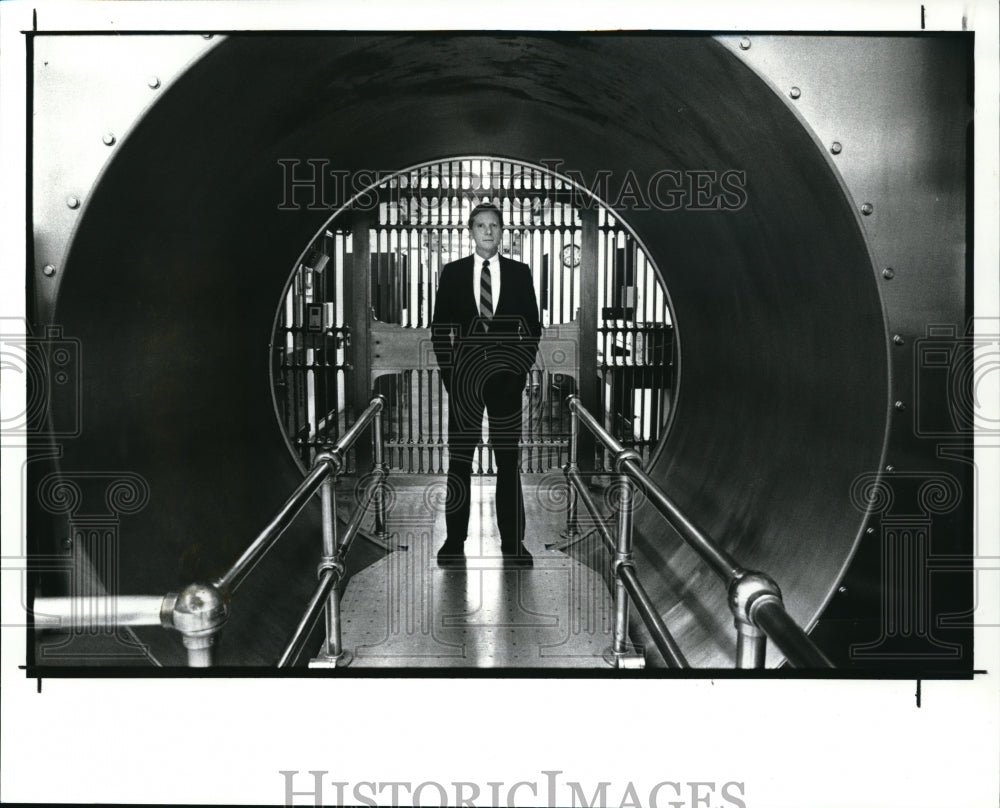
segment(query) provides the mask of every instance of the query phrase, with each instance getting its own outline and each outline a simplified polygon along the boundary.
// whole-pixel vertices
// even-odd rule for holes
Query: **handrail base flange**
[[[607,647],[602,654],[603,659],[609,666],[620,669],[645,669],[645,659],[644,655],[635,651],[634,648],[623,652],[616,651],[611,647]]]
[[[355,656],[349,651],[345,650],[336,656],[319,656],[310,660],[308,664],[308,668],[335,668],[348,667],[352,662]]]

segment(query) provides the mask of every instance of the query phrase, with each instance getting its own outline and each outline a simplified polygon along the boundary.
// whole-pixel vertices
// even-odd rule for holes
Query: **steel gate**
[[[435,363],[413,359],[427,356],[430,324],[441,267],[473,252],[466,221],[473,205],[490,199],[502,209],[506,226],[500,253],[532,266],[543,329],[538,361],[531,372],[524,405],[521,470],[544,473],[565,464],[569,422],[563,402],[567,394],[593,388],[592,410],[604,413],[604,427],[647,459],[666,425],[674,380],[674,341],[668,301],[655,267],[637,240],[615,215],[569,179],[542,168],[505,160],[478,158],[436,162],[392,175],[355,198],[351,207],[330,221],[292,273],[277,320],[272,355],[272,378],[279,419],[299,459],[308,465],[319,446],[338,437],[353,416],[352,373],[371,373],[371,391],[385,395],[386,461],[395,473],[444,473],[447,468],[447,402]],[[352,295],[366,295],[371,319],[359,328],[351,321]],[[482,475],[495,473],[490,444],[480,442],[473,471]],[[593,469],[610,471],[610,460],[603,451],[594,456]],[[583,278],[596,279],[590,294],[581,295]],[[358,239],[367,235],[367,249],[354,249]],[[358,272],[357,263],[367,263],[367,273]],[[595,367],[590,381],[580,373]],[[586,342],[597,347],[588,354]]]

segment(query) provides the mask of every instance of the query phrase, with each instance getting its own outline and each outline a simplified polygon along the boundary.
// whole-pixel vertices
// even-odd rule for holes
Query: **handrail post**
[[[320,487],[323,559],[332,559],[337,552],[336,495],[335,484],[337,475],[341,466],[341,460],[338,454],[330,452],[324,452],[317,456],[316,462],[331,462],[331,472],[324,480]]]
[[[568,488],[567,513],[567,520],[566,527],[561,536],[570,543],[575,542],[580,536],[578,518],[578,495],[575,487],[569,480],[569,474],[579,471],[578,460],[578,448],[579,420],[576,410],[570,406],[570,431],[568,463],[566,467]]]
[[[615,464],[618,471],[618,503],[616,549],[612,567],[612,571],[615,582],[615,610],[614,629],[612,646],[605,655],[606,661],[617,667],[642,667],[645,659],[631,650],[628,638],[629,608],[629,595],[621,575],[622,566],[633,566],[633,514],[635,498],[633,485],[630,477],[622,469],[622,463],[627,459],[635,460],[640,457],[634,449],[623,449],[615,456]]]
[[[618,511],[616,545],[616,551],[613,567],[615,582],[615,619],[612,651],[618,659],[627,649],[629,601],[627,593],[617,570],[624,563],[631,561],[632,551],[632,491],[630,479],[624,475],[619,475]]]
[[[389,536],[386,525],[386,510],[385,481],[388,470],[384,460],[384,444],[382,412],[385,406],[385,397],[380,394],[372,401],[377,401],[379,406],[374,415],[373,422],[373,444],[374,464],[375,468],[381,475],[375,494],[374,505],[375,529],[375,537],[384,542],[388,540]]]
[[[336,513],[336,480],[344,464],[340,452],[336,450],[329,450],[319,453],[313,464],[330,463],[330,472],[320,486],[323,554],[320,570],[320,575],[326,568],[343,568],[339,554]],[[342,648],[340,596],[342,573],[330,592],[325,611],[326,637],[324,645],[319,656],[309,662],[310,667],[342,667],[350,664],[354,656]]]
[[[736,620],[737,636],[736,661],[735,668],[740,669],[759,669],[764,667],[766,654],[767,638],[765,634],[753,625],[741,620]]]
[[[737,669],[754,669],[763,668],[765,664],[767,635],[755,625],[753,614],[757,606],[765,600],[776,600],[781,603],[781,592],[776,582],[762,573],[745,571],[738,573],[729,588],[729,603],[737,633],[737,644],[735,665]]]

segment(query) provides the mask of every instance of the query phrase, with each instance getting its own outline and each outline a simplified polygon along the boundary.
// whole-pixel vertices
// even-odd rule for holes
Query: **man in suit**
[[[473,255],[447,264],[441,272],[431,326],[433,346],[449,402],[448,433],[449,459],[446,502],[446,539],[437,556],[440,566],[459,566],[463,563],[470,513],[470,489],[473,454],[481,435],[483,412],[488,415],[489,437],[497,464],[496,511],[504,561],[512,566],[531,567],[532,557],[523,544],[525,522],[522,490],[518,465],[522,420],[522,396],[530,368],[534,363],[541,332],[538,307],[530,267],[499,255],[503,227],[502,212],[492,203],[477,204],[469,216],[469,228],[475,247]]]

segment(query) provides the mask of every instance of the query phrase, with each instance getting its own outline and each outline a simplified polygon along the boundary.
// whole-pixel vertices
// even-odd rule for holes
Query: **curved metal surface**
[[[67,444],[61,468],[130,468],[147,477],[153,496],[123,539],[120,576],[132,591],[157,591],[220,572],[301,479],[270,409],[268,354],[271,321],[291,265],[331,209],[280,210],[284,187],[278,159],[326,158],[337,171],[394,170],[433,158],[478,152],[537,162],[555,159],[590,178],[606,169],[617,183],[633,175],[641,185],[661,170],[745,170],[748,201],[739,211],[661,210],[634,204],[621,211],[659,265],[673,303],[683,362],[674,424],[649,472],[683,509],[747,567],[766,571],[779,582],[791,615],[804,625],[814,619],[850,557],[865,516],[849,500],[854,478],[880,466],[888,421],[889,371],[879,286],[855,212],[812,137],[779,96],[723,46],[708,38],[636,36],[353,36],[231,37],[213,49],[164,93],[120,149],[93,193],[71,246],[54,319],[87,348],[83,435]],[[724,589],[646,504],[635,515],[635,554],[645,584],[692,666],[730,665],[735,641]],[[317,548],[318,511],[267,557],[235,610],[218,649],[220,663],[271,660],[310,596]]]
[[[35,188],[44,190],[31,196],[34,246],[35,304],[45,321],[56,301],[63,274],[65,256],[78,222],[87,208],[90,194],[104,170],[135,125],[168,87],[199,57],[222,40],[209,35],[149,36],[96,35],[91,37],[40,35],[33,37],[32,171]]]

